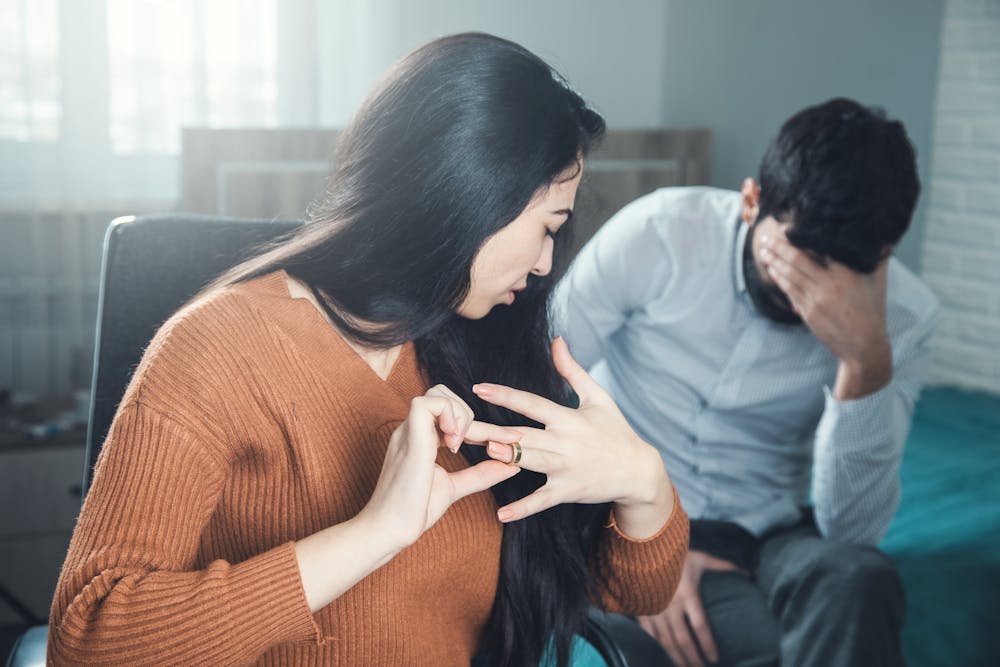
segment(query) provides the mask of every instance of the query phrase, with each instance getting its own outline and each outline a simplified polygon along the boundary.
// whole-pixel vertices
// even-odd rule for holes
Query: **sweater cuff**
[[[309,607],[302,583],[294,548],[294,542],[288,542],[234,566],[231,575],[231,595],[229,603],[231,617],[234,621],[233,633],[240,642],[240,632],[252,632],[255,636],[244,638],[247,643],[262,643],[269,646],[289,642],[325,642],[322,633]],[[266,637],[259,636],[262,631]]]
[[[682,513],[681,502],[676,488],[672,484],[673,501],[673,505],[671,513],[664,524],[655,534],[647,538],[638,539],[630,536],[623,532],[617,523],[613,507],[610,511],[608,523],[604,527],[613,530],[618,537],[627,542],[635,544],[641,544],[655,541],[669,531],[680,510]]]
[[[675,591],[682,572],[689,539],[689,521],[674,487],[674,507],[663,527],[654,535],[645,539],[635,539],[620,531],[612,511],[602,551],[604,567],[599,572],[604,579],[605,587],[602,606],[607,610],[637,615],[655,614],[666,608]]]

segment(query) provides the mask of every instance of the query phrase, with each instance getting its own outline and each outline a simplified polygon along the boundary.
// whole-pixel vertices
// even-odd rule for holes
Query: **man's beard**
[[[793,309],[790,301],[785,293],[774,283],[765,283],[752,252],[752,241],[758,222],[754,223],[746,237],[743,252],[743,276],[747,291],[755,308],[760,315],[777,323],[789,325],[802,325],[802,319]]]

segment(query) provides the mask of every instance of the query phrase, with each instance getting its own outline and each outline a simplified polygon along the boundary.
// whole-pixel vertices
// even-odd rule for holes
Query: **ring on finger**
[[[520,462],[522,455],[522,447],[520,441],[517,441],[511,444],[513,452],[512,458],[508,465],[516,465]]]

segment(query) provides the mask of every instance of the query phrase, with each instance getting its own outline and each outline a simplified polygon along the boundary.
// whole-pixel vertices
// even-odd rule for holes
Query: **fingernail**
[[[513,518],[513,511],[507,508],[501,508],[497,513],[498,519],[502,522],[507,522]]]
[[[499,455],[503,454],[503,450],[501,446],[497,443],[493,441],[489,441],[488,448],[488,452],[492,454]]]
[[[761,237],[761,242],[764,244],[770,245],[771,241],[771,239],[767,234],[763,234]]]
[[[491,385],[483,384],[477,384],[472,386],[473,392],[478,395],[484,397],[488,397],[493,393],[494,389]]]

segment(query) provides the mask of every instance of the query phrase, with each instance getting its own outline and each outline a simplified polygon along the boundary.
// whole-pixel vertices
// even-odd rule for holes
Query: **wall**
[[[942,300],[942,321],[934,342],[936,356],[931,381],[1000,392],[1000,0],[948,0],[945,8],[936,117],[926,240],[923,247],[923,277]]]
[[[666,4],[660,0],[622,0],[615,2],[577,2],[573,0],[504,0],[426,0],[422,2],[401,2],[397,0],[342,0],[336,3],[319,3],[317,23],[324,36],[319,40],[320,78],[320,122],[326,125],[341,126],[350,118],[379,74],[410,50],[440,35],[472,30],[489,32],[521,43],[552,64],[605,115],[610,126],[618,128],[660,127],[663,119]]]
[[[925,180],[928,175],[942,2],[938,0],[915,2],[908,0],[842,0],[838,2],[793,2],[788,0],[700,1],[670,1],[665,34],[666,52],[663,123],[672,126],[708,126],[714,131],[713,183],[721,187],[737,188],[745,176],[754,175],[764,148],[784,119],[800,108],[841,94],[884,107],[890,114],[903,120],[917,149],[920,172]],[[911,229],[897,250],[896,255],[912,268],[918,268],[927,197],[922,198]]]

